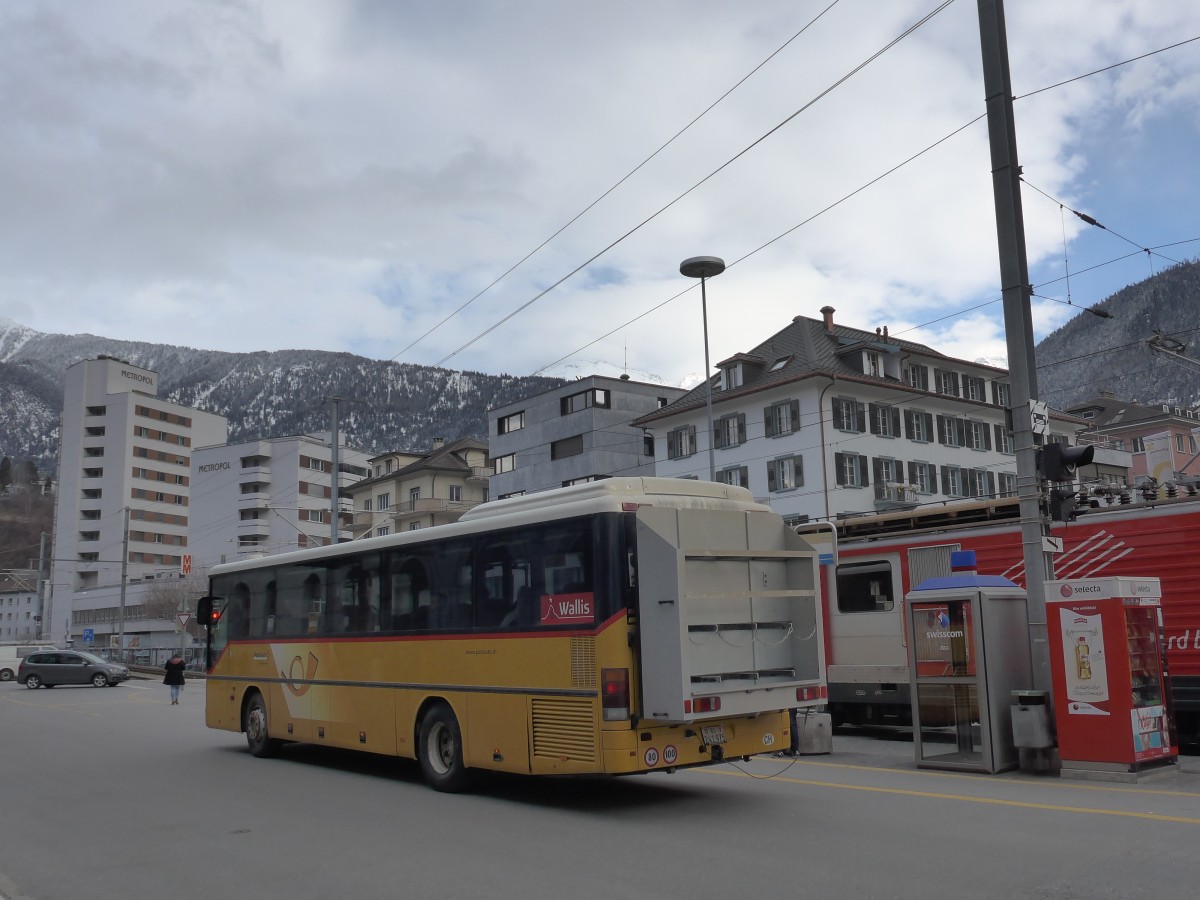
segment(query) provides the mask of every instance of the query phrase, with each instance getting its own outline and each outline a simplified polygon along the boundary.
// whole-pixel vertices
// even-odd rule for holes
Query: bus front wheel
[[[265,758],[273,756],[278,752],[281,742],[269,737],[267,713],[264,698],[257,692],[252,695],[247,706],[243,726],[246,736],[249,751],[254,757]]]
[[[464,762],[460,727],[452,710],[445,703],[439,703],[429,709],[421,722],[419,741],[419,759],[423,775],[428,784],[436,790],[444,792],[458,792],[469,786],[470,776]]]

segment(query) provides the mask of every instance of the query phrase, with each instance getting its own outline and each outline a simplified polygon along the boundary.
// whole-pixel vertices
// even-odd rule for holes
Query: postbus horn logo
[[[307,669],[305,669],[304,662],[300,654],[294,657],[289,667],[289,673],[279,672],[286,687],[294,696],[301,697],[308,692],[318,667],[318,658],[310,651],[308,655]]]

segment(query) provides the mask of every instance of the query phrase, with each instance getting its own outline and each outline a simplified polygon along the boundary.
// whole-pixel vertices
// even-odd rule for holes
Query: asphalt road
[[[619,779],[536,780],[512,777],[487,778],[471,795],[441,795],[424,786],[415,763],[311,747],[291,747],[276,761],[250,758],[239,735],[205,729],[202,721],[202,686],[190,683],[179,706],[170,706],[167,687],[139,679],[112,689],[58,687],[50,692],[0,684],[0,735],[5,763],[0,787],[5,835],[0,840],[0,896],[15,900],[362,898],[767,898],[784,897],[921,898],[943,897],[1194,898],[1200,890],[1195,848],[1200,837],[1200,764],[1192,757],[1183,773],[1137,786],[1084,783],[1012,773],[1003,777],[916,770],[910,743],[838,734],[832,755],[790,761],[767,758],[743,764]]]

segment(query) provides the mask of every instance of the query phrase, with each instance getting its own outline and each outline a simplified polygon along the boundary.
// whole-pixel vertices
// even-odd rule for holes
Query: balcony
[[[875,507],[877,511],[894,510],[907,510],[916,508],[920,502],[916,487],[902,483],[890,482],[876,483],[875,490]]]
[[[397,530],[406,530],[409,523],[420,520],[427,521],[431,517],[434,524],[443,524],[457,521],[464,513],[478,505],[478,501],[456,501],[440,498],[421,498],[407,502],[392,510],[391,514]]]
[[[240,538],[244,536],[257,535],[267,536],[269,533],[269,520],[266,518],[249,519],[239,520],[237,528],[237,533]]]
[[[475,482],[488,480],[494,474],[492,466],[472,466],[466,477],[468,481]]]
[[[264,489],[263,491],[242,493],[238,497],[238,511],[252,509],[266,510],[269,506],[269,493]]]

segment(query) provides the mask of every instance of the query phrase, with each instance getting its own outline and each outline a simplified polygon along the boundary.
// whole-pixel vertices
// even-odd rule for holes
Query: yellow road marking
[[[998,779],[998,783],[1018,784],[1026,786],[1045,787],[1084,791],[1095,791],[1144,795],[1183,796],[1200,798],[1200,793],[1158,789],[1109,783],[1099,784],[1082,783],[1068,779],[1059,779],[1052,775],[1041,779],[1017,778]],[[833,768],[890,773],[904,773],[928,777],[977,781],[982,778],[989,779],[993,776],[986,775],[925,770],[910,770],[843,763],[836,763],[811,760],[796,760],[795,765]]]
[[[952,800],[984,804],[1070,813],[1104,815],[1135,818],[1166,822],[1200,825],[1200,818],[1182,817],[1142,812],[1068,806],[1033,802],[886,787],[825,782],[811,779],[799,779],[781,775],[772,779],[788,783],[835,789],[839,789],[935,799]],[[704,768],[691,771],[706,774],[748,778],[755,777],[743,772],[709,768]]]

